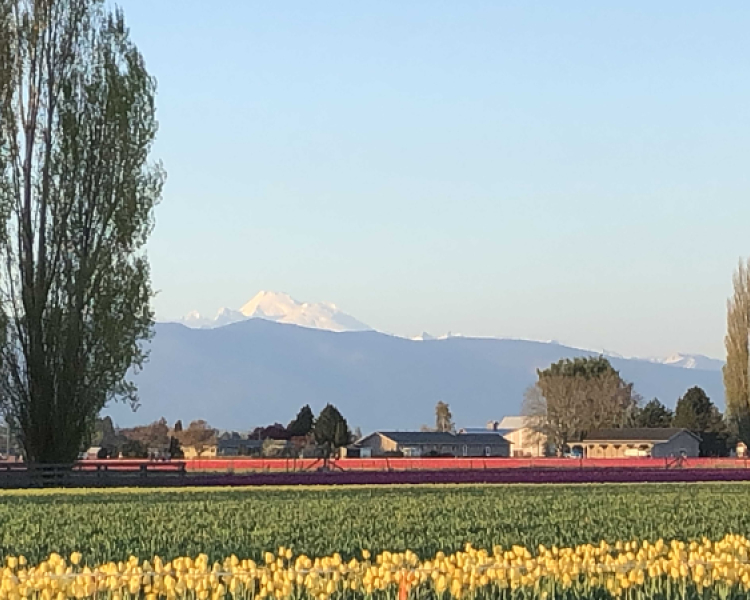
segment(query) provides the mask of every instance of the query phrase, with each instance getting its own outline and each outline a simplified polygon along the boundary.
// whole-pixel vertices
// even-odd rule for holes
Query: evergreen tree
[[[324,448],[326,456],[330,456],[334,449],[345,446],[350,443],[351,435],[347,421],[333,405],[328,404],[321,412],[315,421],[314,430],[314,436],[317,444]]]
[[[168,452],[170,458],[177,459],[184,458],[184,453],[182,450],[179,440],[174,436],[170,436],[170,442]]]
[[[287,427],[287,431],[291,436],[296,437],[306,436],[313,430],[314,424],[314,415],[312,410],[309,405],[306,405],[301,408],[296,417]]]
[[[674,418],[674,413],[659,401],[655,398],[636,411],[634,422],[635,427],[652,428],[666,428],[671,426]]]
[[[696,433],[715,430],[721,427],[722,418],[718,410],[702,388],[696,386],[688,390],[685,395],[678,400],[673,421],[674,427],[684,428]]]

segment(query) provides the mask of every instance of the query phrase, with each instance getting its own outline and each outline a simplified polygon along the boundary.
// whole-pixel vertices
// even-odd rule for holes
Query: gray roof
[[[230,434],[228,435],[224,435],[218,438],[218,446],[223,449],[236,447],[237,448],[241,447],[248,448],[261,448],[263,444],[263,441],[255,439],[251,439],[246,435]]]
[[[250,439],[250,433],[248,432],[226,431],[222,431],[217,434],[217,439],[222,440],[246,440]]]
[[[516,429],[490,429],[478,427],[469,427],[460,429],[459,435],[468,434],[490,434],[504,436],[513,433]]]
[[[594,431],[586,436],[585,441],[633,441],[664,442],[670,440],[676,435],[682,432],[686,432],[699,439],[694,433],[682,428],[623,428],[619,429],[605,429]]]
[[[447,432],[384,432],[382,431],[377,433],[392,440],[400,445],[443,445],[466,444],[495,445],[506,445],[510,443],[506,439],[494,432],[476,433],[463,433],[455,434]]]
[[[475,433],[458,434],[454,437],[459,443],[479,445],[510,445],[510,442],[499,432]]]

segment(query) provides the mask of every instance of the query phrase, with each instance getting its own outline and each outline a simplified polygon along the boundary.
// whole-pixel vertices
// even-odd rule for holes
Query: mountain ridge
[[[225,307],[220,309],[214,318],[205,317],[195,310],[179,319],[165,322],[179,323],[192,328],[218,328],[250,319],[256,318],[305,327],[340,332],[373,330],[370,326],[340,310],[335,304],[326,302],[315,303],[299,302],[286,293],[261,290],[238,310]],[[584,352],[600,354],[612,358],[627,358],[637,360],[642,360],[689,369],[721,370],[724,361],[698,354],[675,353],[666,357],[627,357],[607,349],[596,350],[588,348],[577,348]],[[431,341],[464,336],[449,331],[446,335],[433,335],[427,332],[407,338],[414,341]],[[556,340],[525,340],[573,347]],[[512,338],[489,338],[493,339],[514,339]]]
[[[524,390],[535,381],[536,370],[564,358],[600,354],[554,343],[486,338],[450,337],[440,340],[415,341],[370,330],[336,332],[253,318],[218,328],[191,328],[175,323],[157,323],[149,361],[134,379],[139,388],[143,407],[135,414],[119,404],[106,409],[120,426],[153,421],[163,416],[170,421],[206,418],[213,426],[230,429],[250,429],[257,425],[290,421],[302,405],[309,403],[317,413],[328,401],[339,407],[352,425],[364,429],[416,429],[434,419],[434,405],[439,399],[449,403],[458,426],[472,426],[520,412]],[[643,360],[612,358],[611,362],[647,401],[656,396],[671,407],[690,386],[700,385],[719,406],[723,406],[723,388],[719,371],[679,368]]]

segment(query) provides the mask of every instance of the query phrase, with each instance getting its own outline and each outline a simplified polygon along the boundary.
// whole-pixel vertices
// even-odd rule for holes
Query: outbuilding
[[[591,432],[583,443],[587,458],[615,458],[644,457],[648,456],[657,458],[670,457],[699,457],[701,437],[686,429],[680,428],[623,428],[621,429],[604,429]]]

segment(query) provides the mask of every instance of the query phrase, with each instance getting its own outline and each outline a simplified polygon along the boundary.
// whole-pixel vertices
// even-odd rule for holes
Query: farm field
[[[750,484],[701,484],[554,486],[443,486],[348,488],[297,488],[6,492],[0,495],[0,552],[9,568],[2,576],[26,587],[17,592],[18,598],[32,596],[50,582],[49,600],[98,595],[112,599],[155,596],[220,600],[233,589],[236,597],[307,595],[320,600],[369,595],[429,597],[442,595],[484,597],[657,598],[695,597],[706,592],[740,598],[750,586],[750,543],[742,536],[750,534],[750,513],[747,509]],[[27,567],[36,564],[41,587],[32,589]],[[43,579],[44,570],[64,575],[62,580]],[[99,578],[79,572],[85,566],[95,569]],[[15,597],[0,585],[0,599]]]

